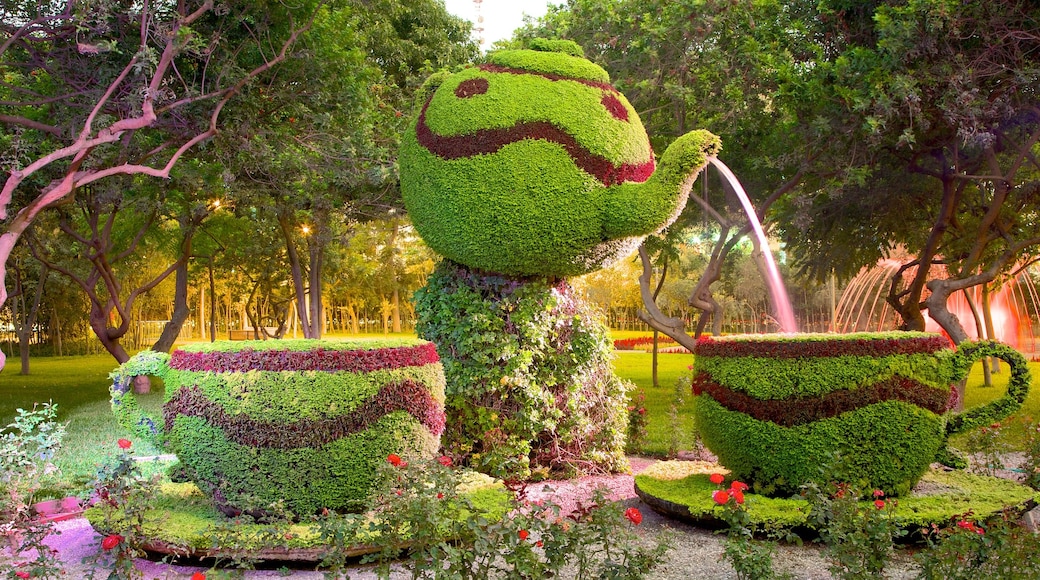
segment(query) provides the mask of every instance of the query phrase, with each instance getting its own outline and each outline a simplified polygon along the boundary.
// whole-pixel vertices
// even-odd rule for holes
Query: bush
[[[365,500],[377,466],[389,452],[412,458],[432,457],[440,446],[438,437],[444,428],[443,400],[444,378],[434,345],[413,340],[391,342],[247,341],[187,345],[173,352],[166,364],[161,353],[141,352],[113,373],[113,406],[123,424],[146,436],[152,428],[166,439],[193,481],[230,514],[245,511],[260,516],[275,502],[283,502],[287,511],[306,516],[322,509],[358,509]],[[137,412],[135,397],[128,394],[133,375],[152,374],[164,377],[166,388],[161,422]]]
[[[761,337],[726,340],[702,339],[697,345],[692,388],[696,396],[695,419],[705,444],[734,475],[751,483],[759,493],[790,494],[809,481],[829,454],[840,453],[855,469],[864,486],[881,489],[889,496],[905,495],[945,447],[947,435],[997,421],[1018,408],[1028,392],[1029,374],[1023,358],[1010,347],[990,342],[964,344],[955,352],[944,337],[919,333],[865,333],[845,336],[809,335],[794,337]],[[974,361],[983,356],[997,356],[1010,363],[1012,376],[1006,395],[989,404],[948,418],[946,413],[956,401],[956,392],[949,385],[965,376]]]
[[[625,394],[629,385],[613,375],[610,364],[611,350],[605,327],[575,295],[567,282],[552,283],[541,279],[518,280],[478,273],[445,260],[432,273],[426,287],[416,292],[417,333],[439,345],[445,372],[447,428],[443,436],[445,447],[479,471],[502,477],[528,477],[555,471],[566,474],[625,470],[624,439],[626,428]]]

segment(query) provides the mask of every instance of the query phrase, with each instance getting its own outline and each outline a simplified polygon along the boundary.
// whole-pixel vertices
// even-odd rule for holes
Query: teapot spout
[[[625,183],[611,187],[608,192],[604,218],[604,238],[611,239],[649,235],[660,231],[672,223],[684,209],[689,193],[697,176],[708,162],[708,158],[717,155],[721,148],[721,141],[717,136],[705,130],[694,130],[680,137],[666,149],[654,174],[645,183]]]

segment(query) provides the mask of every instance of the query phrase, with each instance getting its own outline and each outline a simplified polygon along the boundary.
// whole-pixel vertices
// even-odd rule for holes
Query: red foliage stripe
[[[789,398],[780,400],[762,400],[734,390],[714,382],[707,373],[700,373],[693,379],[692,388],[694,395],[709,395],[727,409],[746,414],[758,420],[771,422],[786,427],[809,423],[834,416],[876,403],[893,400],[909,403],[940,415],[952,407],[956,390],[952,389],[948,392],[905,377],[895,376],[871,385],[855,389],[835,391],[822,396]]]
[[[706,337],[698,339],[695,352],[696,356],[727,357],[749,357],[794,358],[852,356],[868,356],[873,357],[902,354],[928,354],[951,348],[952,344],[948,339],[940,335],[933,336],[906,338],[885,338],[802,340],[716,340]]]
[[[354,411],[342,416],[325,419],[303,419],[289,423],[256,420],[243,414],[229,414],[223,407],[207,398],[198,387],[180,388],[162,408],[167,432],[171,432],[176,416],[200,417],[223,431],[228,440],[241,445],[259,448],[280,449],[317,448],[349,435],[366,430],[381,417],[392,412],[402,410],[414,417],[435,436],[444,432],[445,416],[443,407],[420,382],[404,380],[386,385]]]
[[[244,349],[240,351],[188,352],[177,350],[172,353],[169,365],[171,369],[200,372],[206,371],[219,372],[277,371],[342,371],[360,373],[407,367],[420,366],[440,362],[435,347],[431,342],[409,347],[399,347],[365,350],[354,350],[316,349],[303,351],[261,350]]]
[[[434,133],[426,123],[426,112],[431,100],[427,100],[422,109],[416,127],[417,140],[422,146],[443,159],[450,160],[497,152],[506,145],[527,139],[547,141],[561,145],[577,166],[607,186],[628,182],[642,183],[654,173],[655,163],[652,154],[647,162],[636,164],[623,163],[615,164],[604,157],[592,153],[583,146],[571,135],[549,122],[543,121],[521,121],[508,128],[481,129],[469,134],[444,136]]]

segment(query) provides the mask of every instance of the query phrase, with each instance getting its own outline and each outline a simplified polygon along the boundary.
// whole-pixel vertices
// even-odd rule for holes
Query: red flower
[[[31,577],[30,573],[25,571],[19,570],[21,571],[16,571],[15,574],[18,578],[27,579]]]
[[[724,476],[718,473],[714,473],[710,475],[709,479],[713,484],[718,485],[722,484],[724,481]]]
[[[453,461],[451,457],[444,455],[440,456],[437,460],[442,466],[448,467],[452,465]]]
[[[518,531],[518,536],[521,541],[526,541],[526,540],[529,536],[529,532],[525,529],[522,529]]]
[[[874,504],[877,509],[882,509],[885,507],[885,503],[883,500],[879,499],[875,500]]]
[[[402,467],[403,462],[400,456],[396,454],[392,453],[387,456],[387,461],[392,465],[396,467]]]
[[[744,495],[742,490],[738,489],[731,489],[730,492],[732,496],[735,500],[737,504],[744,504]]]
[[[206,580],[206,577],[204,573],[200,572],[196,572],[191,576],[190,580]]]
[[[440,492],[436,494],[437,499],[443,499],[444,495],[444,494]]]
[[[718,490],[712,493],[712,498],[717,504],[722,505],[727,504],[731,496],[725,491]]]
[[[885,495],[883,491],[879,489],[875,489],[873,492],[873,497],[877,498],[881,498]]]
[[[535,544],[537,547],[542,548],[543,546],[543,542],[542,540],[538,540]]]
[[[643,517],[641,513],[638,508],[634,507],[630,507],[624,512],[624,516],[635,525],[639,525],[642,521]]]
[[[730,487],[731,491],[745,491],[749,489],[748,485],[740,481],[735,481],[732,482]]]
[[[120,535],[116,534],[113,534],[106,537],[102,540],[101,547],[105,550],[110,550],[116,547],[122,542],[124,538]]]
[[[129,440],[121,438],[117,442],[118,446],[122,449],[128,449],[132,446],[132,442]]]

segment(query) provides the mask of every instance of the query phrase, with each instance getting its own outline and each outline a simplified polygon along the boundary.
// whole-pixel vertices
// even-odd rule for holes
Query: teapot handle
[[[1031,375],[1025,358],[1015,349],[1005,344],[994,341],[979,341],[977,342],[966,342],[959,345],[953,359],[954,369],[954,382],[958,382],[966,378],[973,364],[984,357],[995,357],[1004,361],[1009,365],[1011,373],[1006,392],[1003,396],[987,404],[953,415],[948,419],[946,429],[947,436],[963,432],[1002,420],[1018,410],[1027,398],[1031,383]]]
[[[136,436],[143,438],[159,448],[164,448],[165,436],[162,419],[150,413],[145,412],[140,406],[132,392],[133,380],[138,376],[146,375],[163,378],[169,370],[170,354],[149,350],[143,350],[133,356],[108,375],[114,381],[110,389],[112,409],[120,425]]]

